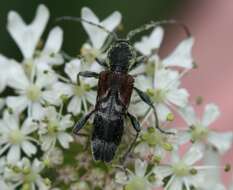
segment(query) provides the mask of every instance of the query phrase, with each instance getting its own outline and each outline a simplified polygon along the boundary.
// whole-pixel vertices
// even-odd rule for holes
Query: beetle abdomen
[[[113,158],[115,154],[117,148],[120,143],[124,128],[123,126],[124,124],[123,119],[124,118],[120,117],[116,120],[112,121],[105,118],[100,115],[96,114],[94,121],[94,129],[92,137],[92,148],[93,156],[95,160],[101,160],[106,162],[110,162]]]

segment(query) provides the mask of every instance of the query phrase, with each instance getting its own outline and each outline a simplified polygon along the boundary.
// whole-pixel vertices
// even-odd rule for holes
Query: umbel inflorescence
[[[77,74],[81,71],[87,71],[99,72],[104,69],[96,62],[96,58],[105,61],[107,55],[109,34],[102,29],[87,23],[81,23],[88,36],[88,41],[83,44],[77,57],[70,57],[61,49],[63,41],[63,30],[57,26],[50,31],[43,45],[41,38],[49,18],[49,10],[43,5],[39,5],[34,20],[27,25],[17,12],[10,10],[7,20],[7,30],[17,45],[22,54],[22,60],[17,60],[0,55],[0,115],[0,190],[36,190],[58,189],[85,190],[101,189],[108,190],[118,190],[122,189],[131,190],[150,190],[162,187],[166,190],[196,190],[225,189],[220,178],[221,171],[230,171],[230,165],[221,166],[219,160],[224,153],[230,149],[233,137],[232,132],[218,132],[211,129],[211,125],[220,115],[218,107],[212,103],[206,105],[202,117],[196,116],[195,111],[189,100],[189,92],[182,87],[181,78],[195,67],[191,52],[194,41],[193,37],[188,37],[180,42],[176,48],[165,58],[160,58],[158,51],[162,42],[164,34],[163,28],[159,26],[153,28],[151,34],[142,37],[141,41],[132,44],[140,55],[149,56],[139,67],[131,72],[135,79],[135,86],[147,94],[151,99],[158,113],[160,127],[170,132],[174,135],[167,135],[154,128],[155,118],[151,109],[138,99],[137,93],[132,95],[129,111],[139,119],[142,130],[135,146],[122,165],[119,160],[128,148],[133,137],[134,132],[128,120],[125,124],[125,132],[116,157],[111,163],[107,164],[93,161],[90,148],[90,134],[92,130],[92,121],[80,132],[79,136],[72,135],[72,129],[80,118],[94,107],[96,100],[96,88],[97,80],[89,78],[81,78],[77,82]],[[81,18],[100,25],[110,32],[116,30],[122,19],[121,14],[116,11],[102,21],[88,8],[84,7],[81,11]],[[181,117],[184,121],[183,126],[177,127],[174,121],[175,117]]]

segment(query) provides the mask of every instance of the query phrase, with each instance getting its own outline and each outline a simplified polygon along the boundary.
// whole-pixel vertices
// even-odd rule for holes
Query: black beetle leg
[[[95,58],[96,62],[100,65],[102,66],[106,69],[110,68],[109,67],[108,64],[104,61],[99,60],[101,59]]]
[[[128,112],[127,111],[127,116],[128,116],[130,120],[132,125],[138,134],[141,130],[141,129],[139,121],[132,115]]]
[[[79,72],[77,75],[77,84],[80,85],[80,76],[88,78],[92,78],[90,77],[98,79],[99,75],[99,73],[88,71],[82,71],[84,72]]]
[[[124,154],[120,159],[120,163],[123,165],[126,159],[131,151],[135,145],[138,137],[139,136],[139,132],[137,132],[133,141],[130,145],[130,146]]]
[[[173,135],[175,133],[164,131],[164,130],[160,128],[159,123],[159,122],[155,106],[154,106],[152,101],[148,95],[144,92],[135,87],[134,88],[134,89],[142,100],[143,101],[152,108],[154,113],[155,119],[155,126],[161,133]]]
[[[131,71],[135,69],[139,66],[145,62],[150,58],[146,56],[139,56],[138,58],[137,56],[135,63],[131,65],[131,68],[130,66],[129,71]]]
[[[120,161],[121,163],[122,164],[123,164],[129,154],[132,150],[136,143],[138,137],[141,130],[140,124],[139,123],[137,119],[132,115],[128,112],[127,111],[127,116],[128,116],[130,120],[132,125],[136,132],[136,135],[133,141],[128,149],[123,156]]]
[[[84,126],[92,114],[95,113],[96,110],[94,110],[92,111],[86,115],[81,118],[78,122],[73,129],[73,133],[77,135],[78,135],[78,133]]]

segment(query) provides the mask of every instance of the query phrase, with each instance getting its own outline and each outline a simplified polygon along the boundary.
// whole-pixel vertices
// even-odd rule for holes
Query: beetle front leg
[[[100,65],[102,66],[106,69],[110,68],[109,67],[108,64],[104,61],[99,60],[101,59],[95,58],[96,62]]]
[[[150,58],[146,56],[141,56],[137,57],[137,58],[134,64],[133,63],[129,69],[129,71],[131,71],[135,69],[139,66],[145,62]]]
[[[158,115],[157,114],[156,109],[150,97],[144,92],[135,87],[134,88],[134,89],[139,96],[142,100],[143,101],[152,108],[154,113],[155,119],[155,126],[161,133],[168,134],[172,134],[172,135],[175,133],[164,131],[164,130],[160,128],[159,123]]]
[[[79,72],[77,75],[77,84],[80,85],[80,76],[88,78],[94,78],[98,79],[99,75],[100,74],[95,72],[89,71],[82,71],[84,72]]]
[[[94,110],[92,111],[86,115],[81,118],[77,123],[73,129],[73,133],[77,135],[78,135],[78,133],[84,126],[93,113],[95,113],[96,110]]]

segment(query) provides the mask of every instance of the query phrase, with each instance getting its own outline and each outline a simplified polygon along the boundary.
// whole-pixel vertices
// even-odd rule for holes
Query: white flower
[[[5,190],[15,190],[16,188],[16,186],[12,184],[6,182],[2,179],[0,179],[0,189]]]
[[[155,72],[154,81],[144,76],[137,77],[136,80],[135,85],[140,89],[143,91],[147,92],[147,93],[151,98],[157,110],[159,119],[164,122],[167,119],[168,115],[172,113],[170,109],[170,107],[174,109],[176,108],[172,105],[174,105],[179,108],[185,107],[187,104],[189,95],[185,88],[179,88],[180,85],[179,74],[177,71],[173,71],[166,69],[162,69]]]
[[[42,172],[44,168],[44,164],[37,159],[34,159],[32,163],[31,163],[29,159],[25,158],[24,157],[21,161],[16,163],[12,165],[11,170],[9,173],[10,177],[14,175],[14,179],[10,179],[14,181],[18,180],[17,181],[16,183],[19,187],[20,185],[22,189],[26,189],[37,190],[35,189],[42,190],[49,190],[50,188],[50,182],[46,177],[46,179],[41,176],[41,172]]]
[[[19,125],[18,117],[14,115],[10,115],[6,110],[4,113],[3,120],[0,121],[0,151],[0,155],[7,151],[7,161],[12,163],[19,160],[21,156],[21,150],[29,157],[30,157],[37,152],[37,150],[36,146],[31,142],[35,141],[35,139],[29,135],[34,132],[37,128],[30,118],[27,118],[24,122],[20,128]]]
[[[201,183],[196,184],[198,190],[208,190],[212,189],[217,190],[225,190],[225,188],[222,182],[221,181],[221,171],[223,170],[220,170],[220,155],[215,151],[211,148],[208,148],[205,152],[203,159],[204,166],[205,165],[212,165],[213,167],[212,169],[200,171],[201,172],[200,175],[202,175],[202,179]]]
[[[200,179],[197,176],[197,168],[193,165],[203,157],[203,153],[201,149],[196,146],[192,146],[189,150],[183,157],[182,159],[179,158],[178,151],[177,151],[172,154],[171,165],[158,166],[154,168],[154,173],[162,178],[164,178],[168,176],[171,176],[164,189],[167,190],[182,190],[184,185],[187,190],[190,190],[190,186],[193,185],[195,186],[196,181]]]
[[[7,106],[11,108],[15,113],[19,113],[26,109],[27,107],[28,111],[28,115],[30,118],[30,116],[36,119],[40,119],[43,115],[43,109],[42,105],[47,102],[47,92],[56,81],[56,76],[52,73],[36,72],[36,71],[31,74],[33,75],[27,76],[27,74],[23,69],[22,65],[18,64],[15,64],[14,69],[12,69],[11,78],[8,79],[9,86],[15,89],[18,96],[9,96],[6,98],[6,102]]]
[[[71,115],[67,115],[63,116],[62,117],[60,113],[57,113],[56,109],[53,107],[47,107],[45,111],[45,117],[43,121],[41,122],[39,130],[40,138],[40,139],[42,143],[42,148],[44,151],[48,151],[49,149],[54,148],[57,140],[59,140],[58,141],[62,147],[66,149],[69,148],[69,143],[73,141],[73,137],[68,133],[66,131],[68,128],[73,127],[73,122],[71,119]]]
[[[40,5],[36,11],[36,15],[34,19],[30,25],[26,25],[18,13],[14,11],[10,11],[8,15],[8,19],[7,28],[9,32],[19,47],[25,59],[29,59],[33,57],[33,54],[35,50],[41,36],[47,24],[49,17],[49,12],[47,8],[43,5]]]
[[[135,173],[131,172],[133,171],[127,170],[127,171],[129,174],[127,176],[125,172],[120,172],[116,173],[115,180],[116,182],[120,184],[125,185],[125,190],[142,190],[142,189],[146,190],[150,190],[154,187],[157,187],[161,185],[161,181],[159,180],[158,182],[155,178],[153,182],[150,182],[148,178],[151,176],[152,172],[149,172],[147,175],[146,173],[148,165],[146,161],[142,161],[138,159],[136,159],[135,162]]]
[[[13,72],[14,73],[16,65],[17,65],[17,62],[15,60],[11,59],[8,58],[0,54],[0,92],[3,92],[5,89],[7,85],[8,87],[9,80],[12,76]]]
[[[84,44],[81,49],[81,54],[87,66],[89,66],[88,70],[93,71],[100,72],[103,68],[97,63],[95,59],[98,58],[102,60],[106,59],[106,54],[102,51],[105,51],[101,49],[104,47],[104,49],[110,47],[105,47],[105,42],[109,34],[104,31],[104,30],[97,27],[84,22],[82,22],[82,24],[89,37],[90,41],[90,43],[84,43]],[[107,29],[107,30],[112,31],[118,26],[121,21],[121,14],[117,11],[116,11],[102,21],[100,21],[98,17],[92,12],[92,10],[87,7],[83,7],[81,11],[81,18],[86,20],[100,25]]]
[[[43,69],[43,70],[47,69],[48,71],[50,65],[59,64],[63,63],[63,58],[59,53],[63,40],[63,30],[59,27],[54,27],[49,34],[48,38],[43,49],[43,50],[35,52],[38,44],[47,24],[49,17],[49,10],[43,5],[39,5],[38,9],[37,9],[35,17],[31,24],[27,25],[25,23],[18,13],[14,11],[10,11],[8,15],[8,19],[7,28],[10,34],[15,41],[23,55],[24,59],[24,63],[29,67],[32,67],[32,64],[35,64],[39,68]]]
[[[162,27],[156,27],[152,32],[149,37],[145,36],[141,38],[143,39],[139,42],[136,42],[134,45],[136,49],[140,52],[145,55],[152,55],[150,54],[154,52],[152,51],[159,49],[164,35],[164,31]]]
[[[141,136],[142,142],[141,142],[135,147],[134,151],[135,153],[139,153],[142,158],[157,159],[158,163],[165,155],[165,152],[168,151],[172,151],[173,148],[172,143],[174,144],[174,140],[173,137],[167,135],[160,132],[153,127],[149,128],[148,127],[147,131],[143,131],[141,132]]]
[[[212,129],[208,128],[219,116],[220,112],[218,108],[215,104],[209,104],[205,106],[205,108],[204,113],[202,119],[197,118],[194,110],[191,106],[185,107],[187,108],[182,109],[181,113],[182,113],[184,119],[191,128],[189,129],[191,129],[186,136],[188,135],[188,138],[197,143],[208,144],[212,145],[217,148],[220,153],[223,153],[227,151],[231,146],[233,139],[233,133],[231,132],[217,132]]]
[[[81,11],[81,18],[92,22],[100,25],[107,29],[107,30],[112,31],[118,26],[121,20],[121,15],[117,10],[104,20],[100,22],[99,18],[92,12],[92,10],[87,7],[83,7]],[[89,37],[93,47],[96,49],[100,49],[103,45],[108,36],[108,35],[104,30],[97,27],[84,22],[82,22],[83,26],[87,33]]]
[[[91,89],[96,84],[94,83],[93,85],[92,81],[85,79],[82,77],[80,77],[80,85],[77,84],[77,75],[81,70],[82,72],[82,67],[81,63],[79,59],[75,59],[65,65],[65,72],[68,76],[70,80],[69,84],[66,85],[68,85],[70,90],[67,90],[66,86],[65,88],[64,86],[64,93],[66,93],[71,99],[68,105],[68,111],[74,114],[75,115],[79,114],[81,111],[82,105],[84,106],[84,110],[87,111],[87,102],[91,103],[93,105],[95,104],[96,96],[96,92]]]
[[[186,39],[180,42],[173,52],[165,58],[166,59],[160,60],[160,59],[156,52],[160,47],[163,37],[164,32],[162,28],[160,27],[156,27],[152,32],[149,37],[144,36],[140,42],[135,43],[135,48],[144,55],[145,55],[149,56],[154,54],[150,60],[151,61],[155,63],[153,64],[158,64],[164,67],[176,66],[181,67],[188,69],[192,68],[193,66],[193,60],[191,52],[193,46],[194,40],[192,37]]]
[[[62,150],[58,148],[54,147],[55,148],[51,148],[48,152],[44,152],[46,153],[43,155],[44,164],[45,162],[46,166],[51,167],[58,165],[61,165],[63,163],[64,157]]]
[[[2,92],[5,88],[7,85],[7,81],[8,75],[7,70],[10,65],[9,66],[9,62],[7,58],[2,55],[0,55],[0,92]]]

